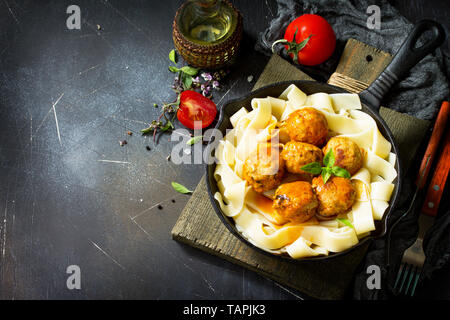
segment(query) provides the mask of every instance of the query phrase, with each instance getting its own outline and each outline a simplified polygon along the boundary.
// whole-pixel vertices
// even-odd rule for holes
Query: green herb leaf
[[[331,169],[327,167],[323,167],[322,170],[321,174],[323,179],[323,183],[326,184],[329,179],[330,178],[332,174]]]
[[[185,90],[187,90],[191,88],[193,81],[192,76],[189,75],[185,73],[182,73],[181,77],[183,85]]]
[[[316,175],[321,174],[323,179],[324,185],[330,179],[332,175],[336,176],[350,179],[351,177],[350,173],[345,169],[338,166],[334,166],[335,158],[332,150],[330,149],[325,156],[323,160],[325,167],[322,167],[319,162],[313,162],[308,164],[301,167],[301,170]]]
[[[188,140],[186,144],[188,145],[192,145],[199,142],[203,140],[203,135],[199,136],[195,136]]]
[[[177,69],[179,68],[173,66],[169,66],[169,71],[173,72],[171,73],[176,73],[180,71],[180,69]]]
[[[164,132],[170,129],[172,129],[173,131],[174,127],[174,126],[171,121],[167,121],[166,125],[160,129]]]
[[[169,57],[170,61],[171,61],[176,64],[177,62],[177,58],[175,50],[171,50],[169,54]]]
[[[174,190],[178,192],[184,194],[191,193],[194,192],[188,189],[184,186],[176,182],[172,182],[171,184]]]
[[[148,126],[150,127],[140,130],[141,133],[146,134],[150,133],[150,132],[154,131],[154,128],[152,126]]]
[[[336,220],[352,228],[354,228],[354,227],[351,222],[347,219],[343,218],[337,218]]]
[[[187,74],[191,76],[195,76],[198,72],[198,69],[188,66],[185,66],[180,69],[182,72]]]
[[[333,152],[331,148],[327,153],[323,159],[323,162],[325,166],[330,168],[334,166],[335,161],[335,157]]]
[[[350,173],[345,169],[337,166],[333,166],[332,169],[332,173],[336,176],[345,178],[350,179],[351,177]]]
[[[314,162],[310,163],[301,167],[301,170],[306,171],[304,172],[310,173],[314,175],[320,174],[322,170],[321,164],[318,162]]]

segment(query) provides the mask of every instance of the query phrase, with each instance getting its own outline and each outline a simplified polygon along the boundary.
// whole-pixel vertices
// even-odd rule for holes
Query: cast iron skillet
[[[376,122],[381,133],[392,145],[392,152],[398,156],[395,166],[398,176],[394,181],[395,187],[388,207],[381,221],[376,221],[376,229],[367,237],[363,239],[356,245],[344,251],[326,256],[321,256],[298,259],[294,259],[286,255],[275,255],[257,247],[248,241],[237,231],[233,219],[226,216],[214,198],[214,194],[219,191],[214,177],[215,163],[208,164],[206,172],[208,193],[213,206],[220,219],[233,234],[246,244],[260,252],[272,256],[291,261],[320,260],[329,259],[344,255],[360,246],[366,242],[384,236],[387,231],[387,219],[393,211],[398,200],[402,181],[402,160],[398,152],[398,148],[390,129],[379,114],[380,102],[394,84],[417,63],[443,43],[445,39],[445,33],[442,27],[434,21],[423,20],[415,26],[396,54],[391,62],[373,83],[365,90],[359,94],[362,104],[362,111],[370,115]],[[294,84],[308,95],[319,92],[332,93],[346,93],[347,91],[339,87],[312,81],[287,81],[273,84],[256,90],[241,98],[227,102],[222,108],[216,129],[220,130],[224,136],[226,129],[232,128],[229,118],[243,106],[251,111],[251,99],[270,96],[277,97],[290,85]],[[427,31],[431,32],[431,38],[417,48],[418,39]],[[213,158],[214,152],[214,147],[218,144],[213,142],[209,144],[208,154]]]

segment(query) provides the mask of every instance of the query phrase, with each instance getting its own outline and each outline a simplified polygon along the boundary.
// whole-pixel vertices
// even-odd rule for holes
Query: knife
[[[432,226],[439,207],[439,203],[442,197],[450,167],[450,130],[447,128],[442,152],[439,157],[437,165],[426,195],[421,212],[418,219],[419,229],[418,237],[412,246],[412,250],[408,250],[405,254],[404,259],[416,264],[416,265],[425,260],[425,255],[423,251],[423,241],[426,231]]]
[[[439,157],[432,179],[428,188],[423,207],[422,208],[422,212],[430,216],[436,216],[439,206],[440,201],[442,197],[449,172],[450,168],[450,130],[448,127],[447,130],[442,151]]]
[[[450,102],[444,101],[441,106],[428,144],[420,166],[416,181],[416,189],[411,201],[409,207],[393,224],[388,233],[386,251],[386,264],[389,269],[390,265],[390,250],[391,236],[392,232],[402,219],[410,214],[415,215],[419,221],[419,232],[418,237],[412,247],[416,250],[410,250],[411,256],[407,258],[413,261],[422,262],[425,258],[422,247],[423,239],[426,231],[434,223],[434,218],[420,213],[416,205],[418,198],[419,191],[423,189],[426,183],[429,172],[437,152],[443,134],[445,130],[450,111]],[[438,206],[437,196],[439,196],[439,191],[443,192],[443,185],[445,185],[445,179],[442,181],[435,181],[439,187],[436,193],[432,193],[433,199],[428,201],[429,202],[434,201],[434,205],[430,205],[434,208]],[[439,161],[448,162],[448,158],[442,155],[441,156]],[[434,176],[437,180],[439,174],[435,172]],[[446,164],[441,164],[444,168],[445,169]],[[429,206],[429,205],[426,201],[425,206]],[[432,190],[434,185],[431,185]],[[446,148],[448,148],[446,143]]]

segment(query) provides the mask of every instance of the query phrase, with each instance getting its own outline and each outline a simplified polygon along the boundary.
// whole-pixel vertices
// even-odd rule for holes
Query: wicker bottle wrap
[[[188,40],[181,32],[177,23],[179,15],[184,7],[180,7],[177,12],[173,24],[173,40],[175,47],[178,52],[188,64],[198,68],[207,69],[218,69],[232,63],[236,57],[242,37],[243,31],[243,20],[239,11],[227,1],[223,1],[226,3],[237,13],[237,22],[236,27],[233,32],[225,41],[209,45],[202,45]]]

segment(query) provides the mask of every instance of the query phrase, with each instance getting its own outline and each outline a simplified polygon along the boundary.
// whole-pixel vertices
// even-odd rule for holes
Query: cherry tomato
[[[286,50],[293,49],[289,54],[294,59],[297,53],[297,60],[299,64],[311,66],[320,64],[327,60],[332,54],[336,45],[336,36],[330,24],[321,16],[312,14],[304,14],[291,22],[286,29],[284,37],[287,41]],[[307,41],[304,47],[297,45],[306,39]]]
[[[179,108],[177,112],[177,117],[180,122],[186,127],[190,129],[194,129],[194,122],[201,121],[201,128],[205,128],[211,124],[215,118],[217,113],[217,109],[215,103],[201,94],[195,91],[190,90],[186,90],[181,93],[180,98],[180,103]]]

